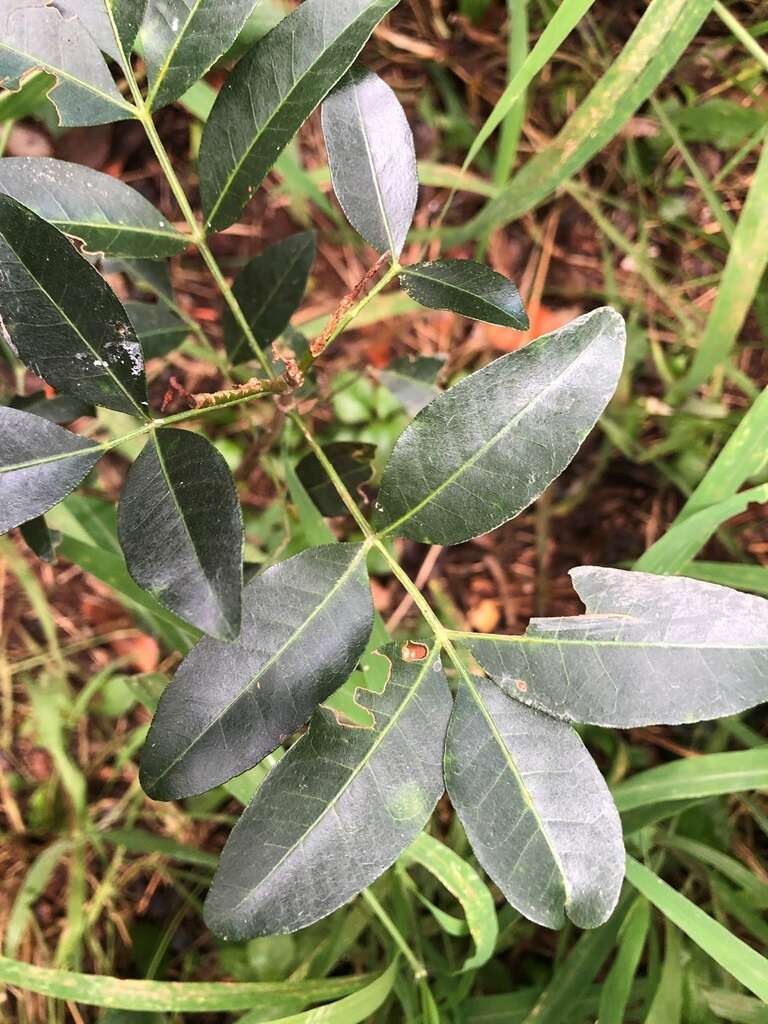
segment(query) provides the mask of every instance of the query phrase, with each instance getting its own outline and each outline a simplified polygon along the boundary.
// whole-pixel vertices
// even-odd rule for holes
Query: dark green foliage
[[[208,638],[200,642],[183,663],[161,702],[142,756],[142,785],[156,799],[173,799],[202,792],[245,771],[266,756],[306,722],[317,705],[342,684],[354,668],[367,643],[372,625],[373,609],[366,576],[363,545],[344,545],[314,548],[266,571],[244,589],[242,631],[238,642],[228,644]]]
[[[265,347],[280,336],[285,330],[303,298],[316,253],[315,232],[302,232],[269,246],[243,268],[234,282],[233,291],[259,345]],[[254,353],[231,313],[227,312],[224,319],[224,334],[228,355],[233,365],[253,359]]]
[[[185,430],[159,429],[128,472],[120,506],[119,527],[120,540],[132,578],[168,608],[204,632],[224,640],[234,640],[240,632],[241,606],[243,527],[240,506],[232,477],[222,456],[205,438]]]
[[[509,280],[487,267],[470,261],[445,259],[428,263],[414,264],[405,268],[401,278],[402,285],[411,297],[426,307],[449,310],[470,318],[518,330],[526,330],[529,325],[517,288]]]
[[[335,442],[324,447],[323,451],[335,471],[344,483],[348,491],[361,503],[363,499],[361,488],[370,481],[373,474],[373,460],[375,456],[375,446],[369,444],[352,442]],[[314,453],[310,453],[297,465],[297,475],[309,495],[323,516],[336,516],[345,515],[348,511],[318,458]]]
[[[206,905],[206,918],[213,931],[230,938],[295,931],[328,915],[376,879],[420,833],[443,791],[442,748],[452,701],[436,650],[424,646],[421,661],[408,659],[409,645],[390,644],[377,653],[391,663],[384,693],[357,691],[356,701],[374,715],[372,728],[353,727],[338,720],[331,711],[321,707],[311,721],[309,730],[272,771],[232,833]]]

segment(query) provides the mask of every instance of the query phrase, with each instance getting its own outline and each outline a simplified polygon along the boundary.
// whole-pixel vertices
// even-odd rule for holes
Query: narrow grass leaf
[[[632,905],[622,925],[618,939],[618,947],[616,957],[602,985],[598,1018],[598,1024],[623,1024],[628,1003],[631,997],[633,985],[650,927],[651,921],[649,903],[641,896]]]
[[[675,925],[747,989],[763,1000],[768,1002],[768,960],[733,934],[642,864],[628,856],[627,861],[627,880],[661,911],[670,922]]]
[[[494,953],[499,930],[493,898],[487,886],[470,864],[459,856],[449,847],[423,832],[402,856],[403,863],[417,863],[430,871],[459,902],[464,910],[467,926],[475,945],[475,953],[466,959],[461,971],[478,969],[490,960]]]

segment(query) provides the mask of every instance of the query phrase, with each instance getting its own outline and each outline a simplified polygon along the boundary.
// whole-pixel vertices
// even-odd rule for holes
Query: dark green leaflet
[[[176,614],[204,632],[224,640],[234,640],[240,632],[243,550],[243,523],[238,495],[226,462],[206,438],[186,430],[159,429],[129,471],[119,509],[119,535],[129,571],[136,582]]]
[[[54,76],[58,82],[49,95],[59,113],[61,124],[66,127],[108,123],[136,116],[135,109],[123,99],[111,76],[97,44],[84,24],[74,18],[64,18],[58,9],[48,6],[48,0],[4,0],[0,5],[0,86],[11,89],[18,88],[23,77],[32,70],[41,69]]]
[[[118,257],[159,259],[183,252],[188,242],[142,195],[116,178],[81,165],[43,157],[0,159],[0,192],[11,196],[63,232],[83,240],[88,250]]]
[[[180,97],[211,68],[214,63],[232,46],[258,0],[149,0],[141,33],[150,86],[147,99],[148,104],[153,110],[168,104]]]
[[[441,756],[452,701],[436,651],[424,646],[424,660],[405,661],[401,644],[389,644],[378,653],[388,659],[392,668],[383,694],[357,690],[357,702],[371,712],[376,723],[370,729],[341,724],[332,712],[321,707],[312,719],[308,734],[296,743],[269,776],[231,834],[205,907],[206,921],[215,932],[229,939],[288,932],[310,925],[337,909],[375,880],[421,832],[443,790]]]
[[[259,344],[264,348],[281,335],[289,325],[290,319],[301,303],[316,254],[315,233],[310,231],[293,235],[268,247],[246,265],[236,278],[233,287],[234,293]],[[252,359],[255,355],[231,313],[227,311],[224,317],[224,334],[227,351],[233,365]]]
[[[414,216],[418,195],[418,176],[413,137],[404,111],[392,89],[377,75],[363,68],[353,68],[323,103],[322,122],[334,190],[347,218],[365,240],[380,252],[391,251],[395,259],[399,258]]]
[[[732,715],[768,700],[768,600],[695,580],[584,566],[571,572],[575,587],[586,606],[586,616],[532,620],[525,637],[481,637],[468,634],[461,639],[492,678],[512,697],[566,720],[623,728],[654,724],[679,724]]]
[[[224,643],[208,638],[200,642],[182,664],[160,704],[141,759],[141,778],[144,789],[156,799],[175,799],[205,791],[247,770],[266,756],[306,722],[318,704],[331,695],[351,673],[366,646],[374,617],[362,545],[341,544],[314,548],[269,569],[244,589],[242,634],[236,643]]]
[[[27,367],[58,390],[88,402],[146,418],[148,406],[143,358],[140,344],[121,304],[102,278],[57,229],[7,195],[0,195],[0,325],[4,338]]]
[[[378,499],[376,521],[378,527],[425,543],[456,544],[496,528],[531,504],[568,465],[601,414],[618,383],[624,357],[625,329],[621,316],[607,308],[594,311],[524,349],[501,358],[461,381],[428,404],[401,435],[386,469]]]
[[[617,904],[624,873],[624,850],[619,816],[603,778],[572,727],[507,698],[497,687],[485,680],[467,677],[460,685],[446,740],[445,773],[447,790],[480,863],[503,892],[506,899],[529,919],[548,928],[562,928],[567,916],[580,928],[595,928],[608,919]]]
[[[95,415],[95,408],[91,405],[73,397],[64,395],[47,398],[44,391],[38,391],[31,395],[14,397],[10,403],[11,407],[43,417],[53,423],[65,425],[85,416],[91,417]]]
[[[486,266],[467,260],[444,259],[427,263],[413,264],[404,269],[400,279],[403,287],[414,300],[429,308],[452,311],[472,319],[518,330],[528,330],[529,322],[517,289],[511,281]]]
[[[324,446],[323,451],[349,492],[361,502],[364,498],[360,488],[371,481],[374,470],[373,466],[376,450],[374,445],[362,443],[342,441]],[[325,516],[341,516],[347,514],[347,509],[316,455],[310,453],[298,465],[296,471],[300,481],[320,512]]]
[[[102,451],[86,440],[37,415],[8,407],[0,407],[0,533],[40,516],[64,498],[80,483],[100,458]]]
[[[190,333],[190,327],[162,302],[129,302],[125,304],[126,312],[138,336],[146,360],[162,357],[180,345]]]
[[[53,537],[43,516],[39,516],[21,525],[21,532],[28,547],[42,560],[52,564],[55,560],[55,545]],[[0,492],[2,489],[2,483],[0,483]]]
[[[200,156],[201,191],[206,222],[210,230],[221,230],[235,221],[293,135],[353,62],[380,20],[397,5],[398,0],[306,0],[253,47],[237,66],[220,93],[204,130]],[[283,59],[286,52],[291,54],[290,62]]]

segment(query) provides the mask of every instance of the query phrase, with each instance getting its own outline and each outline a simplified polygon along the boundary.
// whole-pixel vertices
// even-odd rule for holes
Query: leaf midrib
[[[146,411],[142,409],[115,374],[109,364],[103,357],[103,353],[93,347],[83,334],[78,326],[73,322],[65,311],[53,298],[27,264],[5,233],[0,232],[0,236],[15,256],[30,278],[49,301],[53,308],[59,312],[64,320],[93,355],[94,359],[106,363],[106,373],[118,387],[125,397],[145,422],[150,419]],[[141,346],[126,315],[125,322],[132,332],[141,351]],[[144,374],[142,353],[142,376]],[[108,287],[105,283],[103,287]]]
[[[395,245],[388,214],[380,187],[377,170],[368,136],[367,127],[359,101],[358,85],[362,83],[356,82],[350,75],[350,83],[352,87],[353,97],[359,120],[361,133],[371,173],[372,180],[377,201],[393,261],[397,260],[399,255],[395,250]]]
[[[463,633],[451,632],[452,636],[459,639],[497,643],[520,644],[537,644],[563,646],[650,648],[665,650],[680,649],[685,650],[764,651],[768,652],[768,641],[765,645],[737,644],[690,642],[671,643],[662,641],[643,641],[558,639],[551,637],[488,635],[476,633]]]
[[[136,108],[117,94],[116,96],[112,96],[90,83],[78,78],[74,75],[43,60],[39,55],[35,55],[13,46],[7,42],[0,42],[0,50],[5,49],[18,56],[26,59],[33,63],[35,67],[28,70],[41,70],[53,75],[59,82],[66,81],[96,95],[109,104],[128,111],[135,115],[137,114]]]
[[[315,607],[311,613],[259,670],[221,710],[216,716],[187,746],[159,775],[153,777],[152,782],[154,786],[167,776],[188,754],[199,741],[213,728],[219,725],[221,719],[244,695],[283,655],[303,634],[321,611],[327,606],[356,570],[367,549],[364,545],[360,545],[360,550],[329,591]]]
[[[160,439],[161,435],[157,434],[150,442],[154,447],[157,454],[158,462],[169,494],[175,506],[180,521],[186,534],[196,562],[209,592],[213,597],[221,619],[228,629],[229,623],[220,596],[211,583],[207,571],[203,565],[197,549],[197,544],[192,534],[168,470]]]
[[[378,735],[365,755],[354,769],[332,800],[324,808],[290,848],[286,850],[280,859],[258,883],[232,908],[231,913],[235,913],[248,900],[252,897],[299,847],[306,838],[335,807],[337,803],[373,757],[390,731],[397,723],[417,692],[427,672],[434,662],[440,651],[439,645],[435,644],[416,679],[411,686],[408,693],[385,726]],[[391,679],[387,685],[395,685]]]
[[[205,0],[195,0],[194,5],[190,8],[188,16],[173,42],[160,66],[157,76],[146,99],[146,107],[151,110],[160,88],[166,79],[175,55],[185,38],[190,25],[196,17]]]
[[[578,366],[579,362],[589,354],[598,338],[596,337],[547,385],[509,421],[431,492],[404,515],[394,522],[386,526],[380,534],[381,538],[386,536],[414,517],[439,496],[443,491],[454,483],[470,469],[518,424],[521,419],[533,409]],[[502,358],[514,358],[514,353]],[[451,393],[443,392],[446,396]]]
[[[77,220],[68,218],[45,218],[50,223],[67,234],[73,233],[77,229],[108,230],[122,234],[145,234],[151,237],[166,238],[185,245],[189,243],[190,238],[172,228],[167,229],[157,229],[131,224],[121,224],[113,222],[108,222]]]
[[[237,160],[232,170],[226,177],[224,186],[220,190],[219,196],[206,219],[206,226],[211,227],[242,168],[266,132],[270,130],[273,123],[290,103],[293,94],[321,62],[344,35],[352,30],[371,10],[376,4],[378,0],[373,0],[365,10],[351,22],[347,26],[304,72],[293,84],[265,123],[261,126],[242,156]],[[300,6],[275,28],[282,26],[294,15],[298,15],[301,10]]]
[[[403,275],[421,279],[461,293],[489,308],[499,310],[509,317],[514,315],[496,302],[491,301],[456,284],[452,281],[447,281],[424,273],[423,264],[418,270],[414,270],[412,266],[403,267]],[[515,315],[521,326],[524,322],[523,318],[525,315],[523,311],[522,317]]]
[[[564,892],[564,907],[567,912],[571,896],[570,883],[558,852],[538,811],[535,802],[495,721],[464,666],[457,659],[455,663],[466,684],[475,703],[479,707],[493,738],[499,747],[520,790],[527,807],[529,808],[546,843],[562,883]]]

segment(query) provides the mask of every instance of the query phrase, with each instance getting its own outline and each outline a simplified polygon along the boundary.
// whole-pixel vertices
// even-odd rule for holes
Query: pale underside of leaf
[[[573,727],[509,699],[490,682],[466,676],[460,686],[448,732],[445,757],[446,787],[478,860],[514,907],[540,926],[562,928],[568,916],[578,927],[593,928],[606,921],[617,904],[624,873],[624,852],[620,819],[605,782]]]
[[[204,131],[200,156],[202,202],[207,224],[210,230],[221,230],[234,222],[281,152],[306,119],[350,67],[379,21],[396,6],[399,0],[336,0],[332,5],[323,0],[306,0],[252,48],[235,70],[220,93]],[[291,61],[284,60],[285,53],[291,53]]]
[[[609,569],[586,567],[572,571],[575,588],[586,605],[586,616],[533,620],[523,637],[484,637],[467,634],[460,639],[472,652],[480,665],[511,697],[565,720],[622,728],[656,724],[683,724],[735,714],[768,700],[768,600],[696,580]]]
[[[243,527],[240,505],[232,477],[222,456],[205,438],[189,431],[166,429],[157,432],[129,471],[120,505],[119,534],[127,565],[134,580],[172,611],[206,633],[224,640],[234,640],[239,633],[241,614]]]
[[[141,194],[110,175],[104,174],[85,166],[45,157],[13,157],[0,159],[0,192],[11,196],[66,234],[82,240],[90,252],[98,252],[117,257],[161,259],[182,252],[188,242]]]
[[[386,470],[377,504],[376,523],[381,529],[427,543],[456,544],[496,528],[528,506],[568,466],[615,390],[623,364],[625,331],[622,319],[612,310],[600,308],[520,351],[501,358],[454,386],[425,407],[400,437]]]
[[[362,544],[340,544],[312,549],[271,568],[247,586],[243,594],[243,619],[240,637],[234,644],[205,638],[183,662],[161,702],[142,755],[141,778],[145,790],[157,799],[175,799],[203,792],[249,769],[308,721],[314,709],[347,679],[365,648],[374,619]]]
[[[292,931],[312,924],[346,903],[389,867],[423,828],[443,790],[441,760],[443,741],[450,711],[450,695],[435,649],[419,662],[404,662],[401,644],[390,644],[379,652],[391,662],[390,677],[382,694],[357,690],[357,702],[372,713],[375,723],[371,729],[341,724],[329,710],[321,708],[311,721],[308,734],[298,741],[268,777],[232,833],[206,905],[206,921],[219,934],[233,938]]]
[[[35,70],[43,70],[58,79],[49,96],[58,110],[61,125],[66,127],[108,123],[134,117],[136,108],[123,99],[114,82],[97,44],[86,27],[76,18],[67,18],[44,0],[4,0],[0,5],[0,85],[12,89],[18,88],[24,76]]]
[[[8,407],[0,407],[0,534],[44,514],[79,485],[101,456],[102,451],[90,442],[37,415]]]
[[[357,67],[349,72],[323,103],[322,120],[334,191],[348,219],[365,240],[380,252],[390,251],[395,259],[399,258],[412,222],[418,198],[418,176],[413,138],[405,113],[391,88],[374,73]]]

